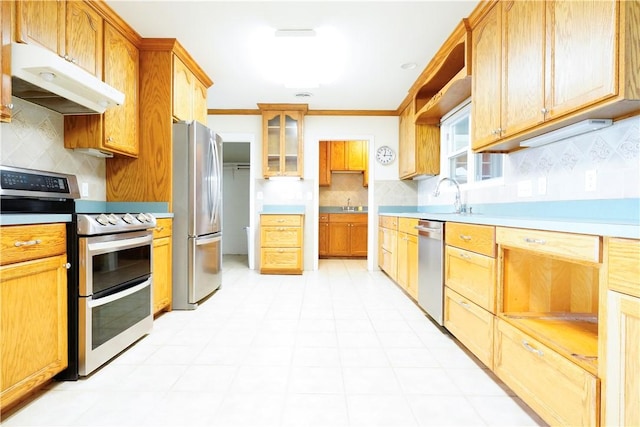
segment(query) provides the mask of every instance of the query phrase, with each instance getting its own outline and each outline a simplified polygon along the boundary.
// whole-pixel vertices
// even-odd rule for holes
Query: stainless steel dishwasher
[[[419,255],[418,280],[418,305],[438,324],[443,326],[444,286],[444,234],[445,222],[426,220],[420,220],[416,227],[419,233],[419,245],[418,249]]]

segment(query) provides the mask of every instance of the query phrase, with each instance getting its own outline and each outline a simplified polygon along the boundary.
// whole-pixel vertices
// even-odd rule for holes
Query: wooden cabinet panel
[[[155,315],[163,310],[170,311],[172,303],[172,218],[159,218],[156,226],[153,231],[153,311]]]
[[[640,395],[640,372],[638,368],[640,361],[640,298],[631,296],[617,292],[609,291],[607,301],[607,334],[606,350],[607,354],[605,415],[602,425],[613,426],[633,426],[640,425],[640,405],[638,399]],[[637,276],[636,282],[640,281]]]
[[[418,236],[418,230],[414,227],[418,227],[418,218],[414,218],[398,217],[398,231],[408,234]]]
[[[329,253],[333,256],[350,256],[350,234],[351,224],[339,222],[333,223],[329,222]]]
[[[501,34],[502,20],[501,10],[503,3],[499,1],[472,31],[472,88],[473,98],[471,115],[473,119],[472,132],[472,148],[475,150],[488,145],[497,140],[499,136],[497,132],[500,128],[502,88],[501,78],[502,72],[502,38]]]
[[[380,215],[379,218],[379,226],[382,227],[393,230],[397,230],[398,228],[398,217],[394,216]]]
[[[511,135],[544,122],[544,68],[538,64],[544,64],[545,50],[545,5],[549,2],[531,1],[506,1],[501,4],[502,13],[502,97],[500,106],[501,114],[500,126],[502,138]]]
[[[617,21],[619,2],[614,0],[589,2],[570,2],[558,1],[546,2],[547,39],[549,43],[547,50],[545,104],[548,111],[548,118],[554,118],[617,94],[617,53]],[[592,72],[583,72],[592,68]]]
[[[602,256],[601,236],[583,235],[545,231],[498,227],[496,229],[496,239],[497,243],[507,247],[519,248],[540,253],[578,260],[596,263],[601,262]]]
[[[193,119],[203,124],[208,125],[208,118],[207,93],[208,87],[197,79],[195,78],[193,92],[194,90],[193,99]]]
[[[329,255],[329,231],[328,214],[321,214],[319,224],[319,256],[322,257]]]
[[[481,225],[447,222],[445,229],[445,240],[447,245],[453,246],[482,254],[486,255],[490,257],[495,257],[496,249],[495,227]]]
[[[66,253],[66,229],[64,224],[42,224],[40,225],[25,225],[3,226],[1,230],[1,252],[0,265],[4,265],[47,257]]]
[[[349,239],[350,243],[350,255],[358,257],[366,257],[368,253],[368,223],[352,223],[350,233]]]
[[[261,248],[261,274],[300,274],[303,268],[302,259],[302,248]]]
[[[379,215],[378,242],[378,264],[380,268],[388,274],[390,278],[395,281],[397,279],[398,267],[397,257],[398,247],[398,233],[397,229],[398,225],[398,217],[395,216]]]
[[[191,120],[193,116],[192,105],[193,86],[195,77],[182,61],[178,57],[174,56],[173,61],[173,115],[178,120]]]
[[[104,114],[104,147],[116,153],[133,156],[138,156],[138,125],[139,101],[138,97],[139,55],[138,49],[126,37],[110,24],[106,22],[104,38],[104,82],[125,93],[125,102],[120,106],[107,109]]]
[[[355,171],[363,170],[367,169],[368,158],[367,145],[368,147],[367,141],[359,140],[353,140],[351,141],[346,141],[346,154],[347,164],[348,170]]]
[[[331,142],[327,141],[319,141],[319,186],[324,187],[331,185],[331,169],[330,148]]]
[[[16,41],[25,43],[36,44],[46,48],[55,53],[63,54],[65,29],[65,0],[46,1],[26,0],[19,0],[15,2],[16,6]]]
[[[494,316],[468,299],[457,293],[448,287],[445,287],[444,316],[444,326],[466,347],[483,363],[491,369],[493,366]]]
[[[553,425],[598,425],[599,380],[595,377],[550,349],[498,318],[495,331],[494,371],[497,375],[547,422]]]
[[[102,78],[103,60],[103,17],[85,1],[66,1],[66,31],[64,55],[71,61],[100,79]]]
[[[261,225],[268,226],[301,226],[303,221],[301,215],[269,215],[265,214],[261,216]]]
[[[345,141],[330,141],[330,164],[331,170],[340,171],[348,170],[348,166],[346,158],[346,146]]]
[[[413,102],[400,113],[399,132],[399,142],[398,159],[399,175],[401,179],[410,179],[416,176],[423,175],[437,175],[440,171],[440,130],[438,126],[434,125],[429,125],[415,124],[415,107]]]
[[[328,249],[326,255],[329,256],[352,257],[366,257],[368,253],[368,215],[355,213],[351,214],[332,213],[327,215],[328,226],[327,231],[328,232],[327,241]]]
[[[66,254],[7,265],[0,267],[0,334],[2,341],[0,363],[0,382],[2,389],[0,393],[0,409],[4,410],[14,405],[31,392],[67,367],[67,283]]]
[[[417,300],[418,284],[418,236],[399,231],[397,234],[397,252],[396,257],[397,269],[396,280],[398,284],[402,288],[412,297]],[[403,217],[398,219],[402,221]]]
[[[12,102],[11,62],[11,2],[1,1],[0,4],[0,122],[10,122],[13,105]]]
[[[608,248],[607,275],[608,288],[623,293],[640,298],[640,240],[625,239],[617,238],[608,238],[607,241]]]
[[[302,242],[302,230],[298,227],[275,227],[261,226],[261,241],[263,242],[263,246],[273,246],[282,248],[285,247],[300,247]]]
[[[487,311],[495,314],[496,302],[496,260],[490,257],[472,252],[452,247],[447,245],[445,249],[445,282],[447,286],[470,300]]]

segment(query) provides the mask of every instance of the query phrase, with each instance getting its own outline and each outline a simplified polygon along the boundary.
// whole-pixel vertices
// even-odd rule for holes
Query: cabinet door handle
[[[458,304],[467,310],[470,310],[470,307],[468,303],[464,301],[458,301]]]
[[[540,350],[533,347],[525,340],[523,340],[522,343],[523,347],[528,351],[532,353],[536,354],[539,356],[543,356],[543,352]]]
[[[542,239],[538,239],[526,237],[524,239],[525,242],[530,243],[542,245],[544,245],[546,244],[546,240]]]
[[[544,116],[545,115],[550,111],[546,108],[544,106],[541,110],[541,112]]]
[[[471,259],[471,256],[465,253],[461,253],[459,254],[460,258],[467,259],[467,260]]]
[[[14,244],[14,246],[18,247],[25,246],[31,246],[36,245],[42,243],[42,241],[38,239],[34,240],[26,241],[16,241]]]
[[[113,138],[110,136],[106,138],[106,141],[109,142],[113,142]]]
[[[71,264],[69,263],[65,263],[63,267],[68,270],[69,269],[71,268]]]
[[[162,226],[158,226],[154,229],[159,232],[163,230],[165,228]]]
[[[464,241],[468,241],[467,242],[471,240],[472,238],[473,237],[466,235],[461,235],[463,234],[459,235],[459,238]]]
[[[8,103],[10,104],[5,104],[4,107],[10,110],[12,110],[14,107],[13,103]]]

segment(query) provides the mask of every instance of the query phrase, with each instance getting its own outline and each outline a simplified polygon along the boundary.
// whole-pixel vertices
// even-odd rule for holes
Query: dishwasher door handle
[[[414,228],[419,231],[429,232],[438,233],[442,233],[442,229],[438,228],[432,228],[420,226],[415,226]]]

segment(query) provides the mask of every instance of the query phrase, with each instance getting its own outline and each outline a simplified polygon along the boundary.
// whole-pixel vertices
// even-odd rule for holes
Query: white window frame
[[[504,184],[504,170],[506,161],[503,153],[501,163],[498,167],[501,169],[500,176],[478,181],[476,179],[476,164],[477,158],[471,147],[471,130],[473,117],[471,115],[471,100],[468,99],[443,117],[440,123],[441,155],[440,164],[440,177],[456,178],[452,174],[450,168],[450,161],[454,156],[458,156],[466,151],[467,155],[467,183],[459,183],[461,188],[465,189],[481,187],[499,186]],[[466,148],[453,151],[452,142],[449,137],[450,130],[453,125],[463,119],[466,115],[469,119],[469,143]],[[450,186],[443,187],[444,192],[449,189],[453,190]]]

